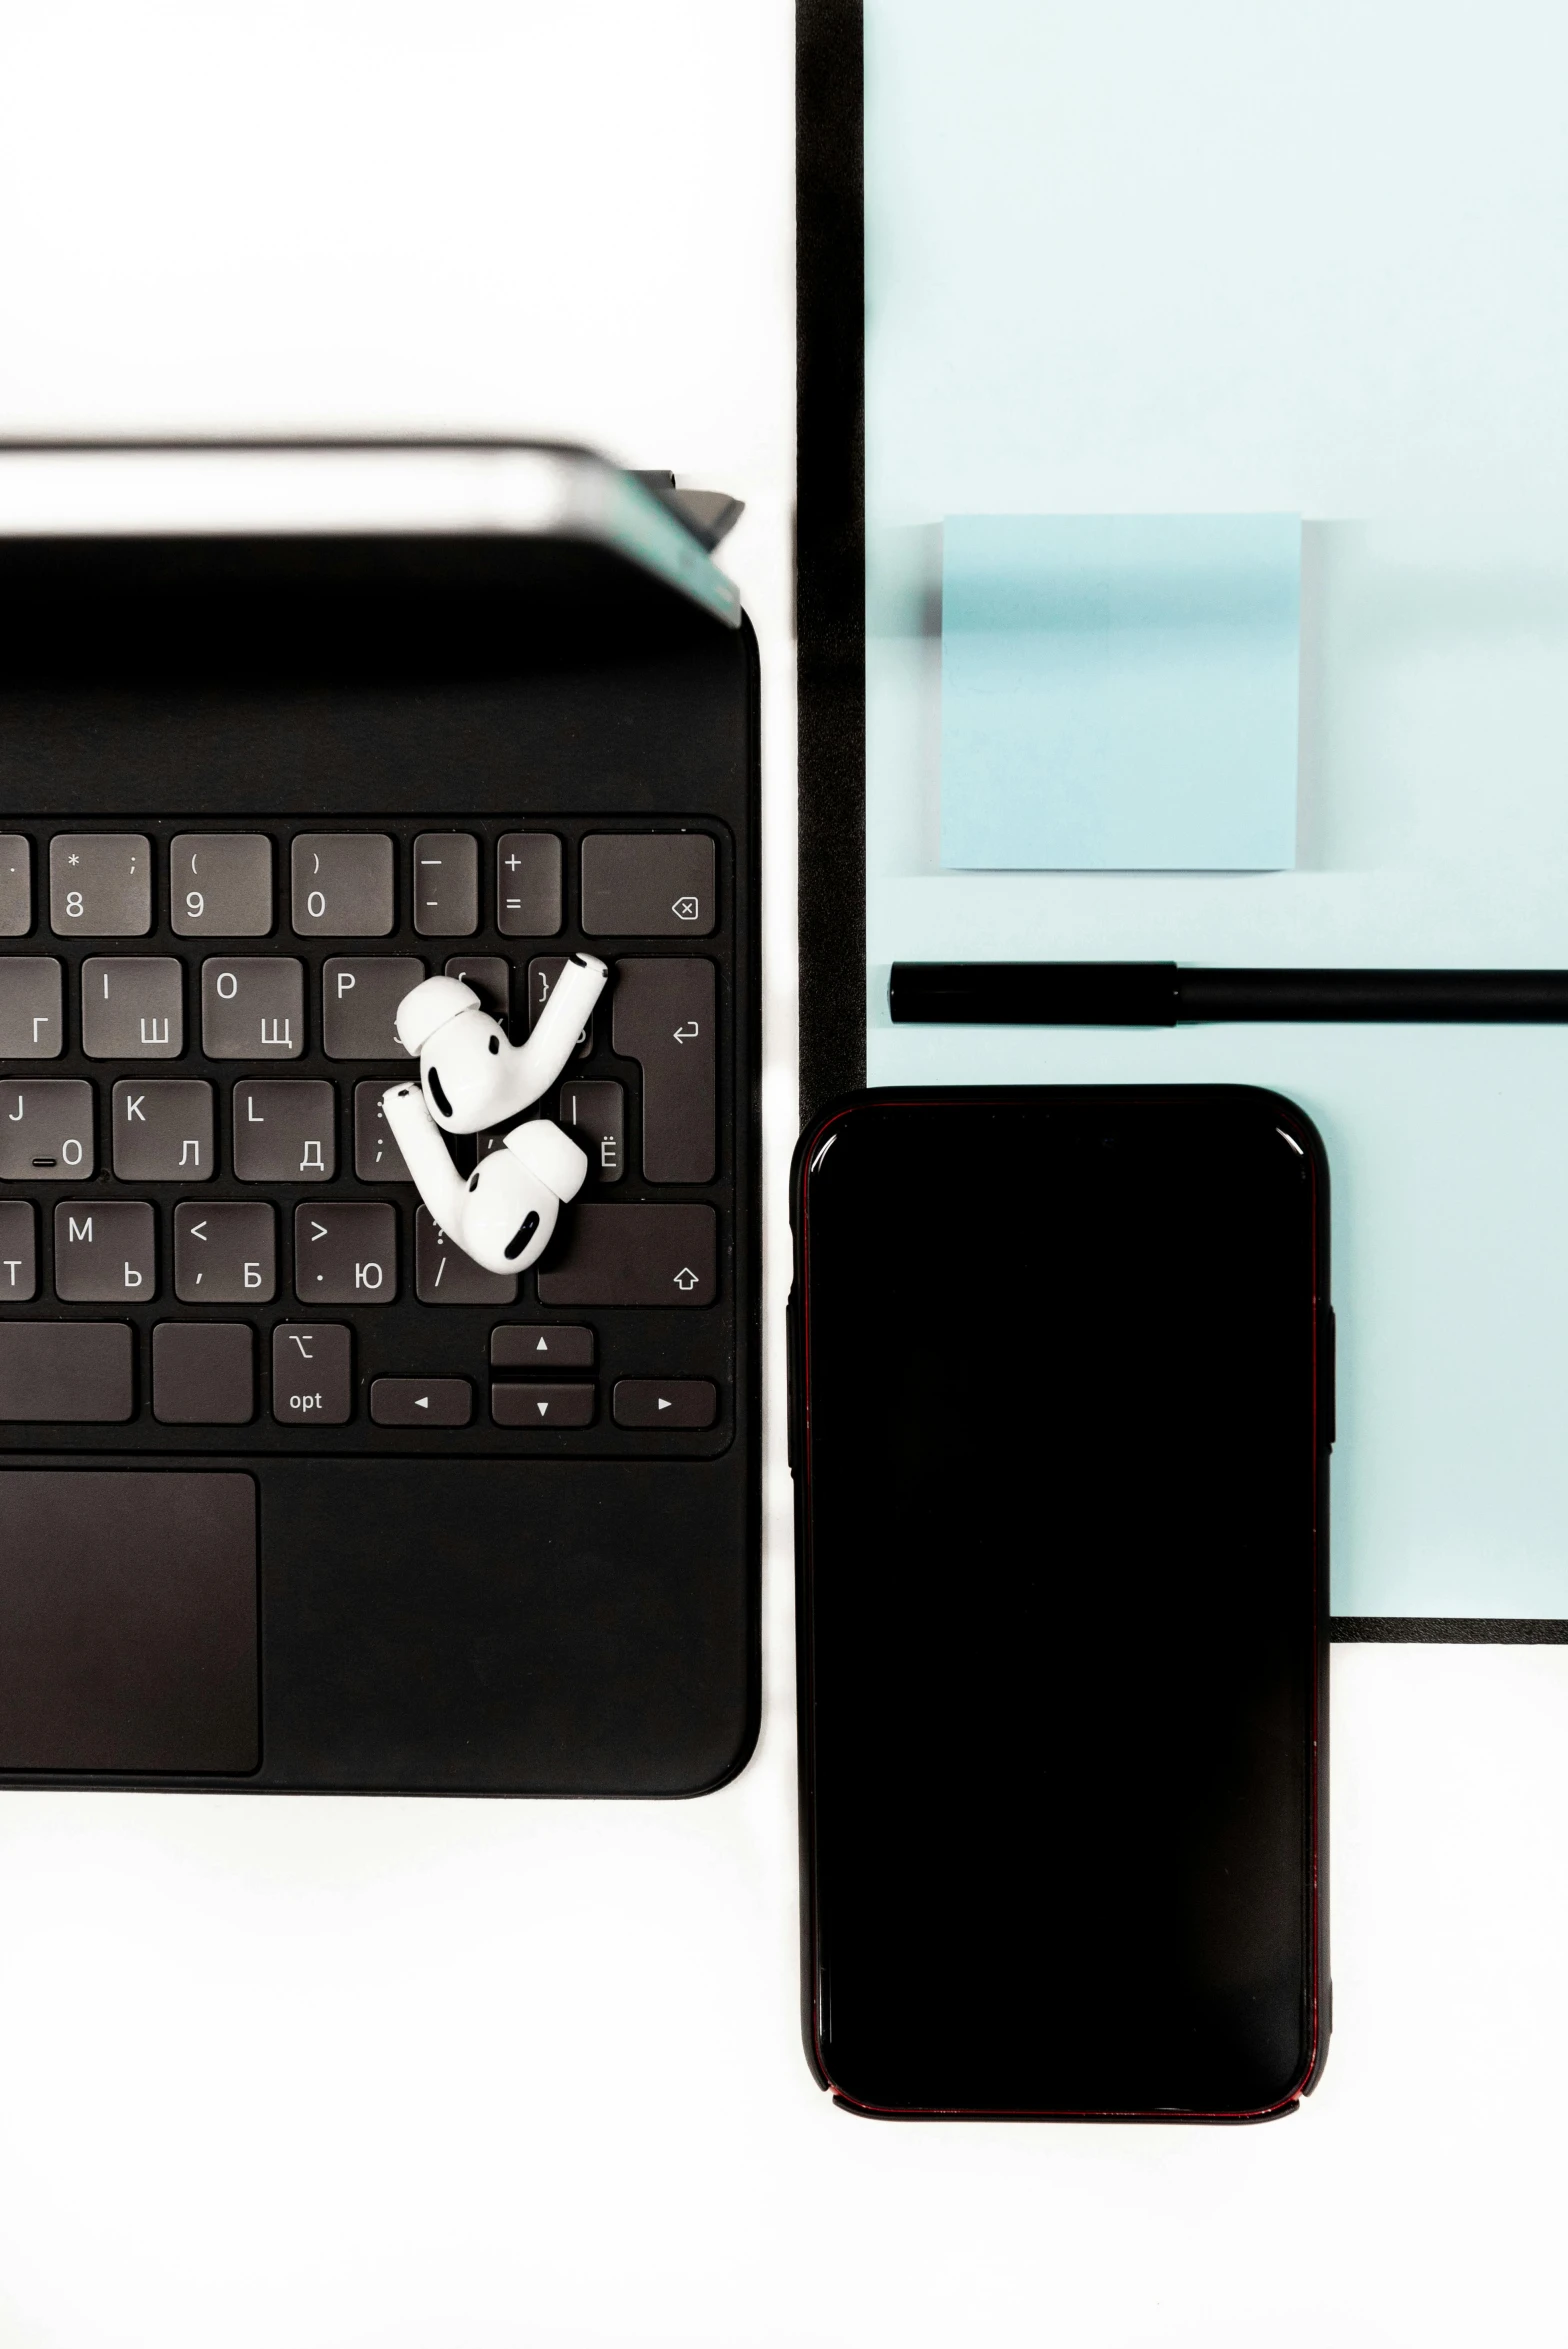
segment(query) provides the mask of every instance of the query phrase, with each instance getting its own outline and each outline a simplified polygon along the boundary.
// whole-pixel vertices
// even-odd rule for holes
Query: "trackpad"
[[[51,1471],[0,1471],[0,1768],[15,1770],[204,1773],[250,1772],[259,1764],[256,1487],[249,1475],[226,1473]]]

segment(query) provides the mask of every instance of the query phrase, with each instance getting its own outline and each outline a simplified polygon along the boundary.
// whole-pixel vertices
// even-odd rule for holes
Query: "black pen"
[[[888,1003],[894,1023],[1152,1027],[1208,1022],[1431,1022],[1511,1024],[1568,1022],[1568,970],[1191,968],[1171,963],[903,963],[892,965]]]

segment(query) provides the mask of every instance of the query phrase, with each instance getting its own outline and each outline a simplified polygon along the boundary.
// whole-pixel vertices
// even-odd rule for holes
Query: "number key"
[[[202,937],[262,937],[271,931],[274,917],[272,843],[265,835],[177,835],[170,847],[171,922],[176,935]]]
[[[50,916],[52,929],[60,936],[141,936],[152,926],[151,851],[145,835],[59,834],[50,841]]]
[[[293,840],[291,854],[293,927],[299,936],[384,936],[392,930],[394,918],[393,842],[384,834],[301,834]]]

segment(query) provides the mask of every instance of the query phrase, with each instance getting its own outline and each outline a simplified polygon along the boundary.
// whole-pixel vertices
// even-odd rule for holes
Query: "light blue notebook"
[[[1254,870],[1289,868],[1295,862],[1301,533],[1298,517],[1274,515],[949,516],[942,531],[941,862],[947,868]]]

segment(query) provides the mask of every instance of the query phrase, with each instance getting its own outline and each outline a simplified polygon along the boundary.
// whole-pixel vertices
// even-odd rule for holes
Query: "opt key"
[[[624,958],[618,962],[612,1008],[614,1051],[640,1061],[643,1071],[643,1174],[652,1183],[706,1183],[714,1178],[716,1149],[715,968],[703,957]]]

